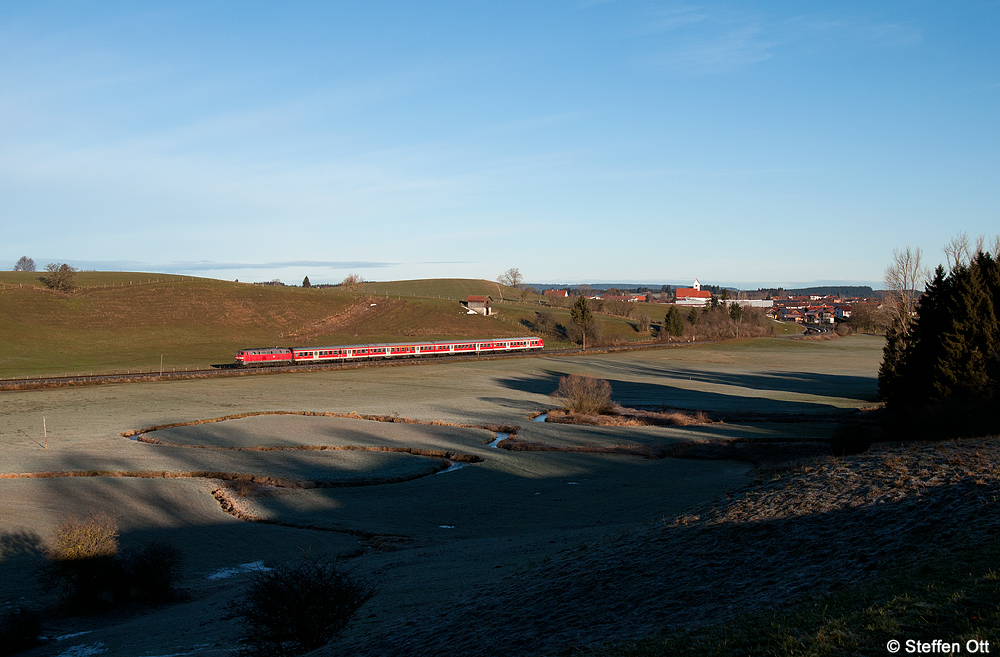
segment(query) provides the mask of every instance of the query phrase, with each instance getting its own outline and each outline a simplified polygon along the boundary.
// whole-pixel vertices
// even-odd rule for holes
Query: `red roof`
[[[711,298],[711,293],[708,291],[703,291],[692,288],[676,288],[676,298]]]
[[[485,302],[489,300],[492,301],[491,297],[487,296],[477,295],[471,295],[467,298],[467,302]]]

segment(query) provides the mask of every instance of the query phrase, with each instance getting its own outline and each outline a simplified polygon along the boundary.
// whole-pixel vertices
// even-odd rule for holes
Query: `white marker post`
[[[44,445],[44,449],[47,449],[47,434],[46,419],[43,415],[43,427]]]

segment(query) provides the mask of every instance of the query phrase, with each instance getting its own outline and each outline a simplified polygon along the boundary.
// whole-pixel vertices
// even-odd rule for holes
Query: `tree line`
[[[891,295],[886,304],[891,311],[879,376],[879,393],[886,406],[905,427],[921,433],[940,435],[975,434],[994,431],[1000,424],[995,413],[1000,387],[1000,237],[988,250],[981,239],[974,245],[963,234],[946,246],[947,266],[939,265],[931,278],[921,264],[921,252],[908,249],[896,252],[886,276]],[[915,290],[928,278],[923,293],[918,295]]]
[[[658,326],[652,321],[648,309],[644,309],[633,327],[637,332],[662,341],[709,339],[720,339],[768,336],[773,334],[772,326],[761,308],[741,306],[736,302],[727,303],[716,297],[712,297],[712,302],[703,308],[694,307],[686,308],[670,305]],[[566,325],[559,323],[552,311],[537,311],[533,321],[523,321],[528,328],[539,333],[574,342],[585,348],[604,344],[602,323],[598,314],[601,308],[608,309],[606,304],[581,296],[576,297],[570,310],[570,320]]]

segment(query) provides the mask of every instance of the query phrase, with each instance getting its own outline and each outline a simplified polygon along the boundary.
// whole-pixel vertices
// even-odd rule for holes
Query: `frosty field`
[[[553,357],[125,385],[4,393],[0,399],[0,572],[0,605],[17,600],[43,600],[30,571],[56,527],[66,516],[104,510],[118,517],[124,545],[154,537],[176,544],[185,555],[185,582],[191,600],[137,617],[68,619],[53,631],[93,629],[87,636],[41,647],[31,654],[59,654],[71,645],[101,643],[106,655],[162,654],[184,650],[207,654],[236,647],[234,631],[224,612],[246,575],[205,579],[216,571],[258,561],[280,561],[310,551],[343,556],[353,568],[380,581],[381,588],[353,632],[357,637],[410,609],[434,604],[501,573],[508,574],[555,553],[614,535],[647,521],[671,516],[750,482],[750,464],[736,461],[637,457],[599,452],[615,445],[658,445],[723,439],[828,438],[838,417],[874,402],[881,338],[854,337],[824,342],[765,340],[561,358]],[[611,381],[615,401],[626,406],[662,406],[732,415],[736,420],[692,427],[588,427],[532,422],[530,416],[559,405],[551,396],[562,374],[583,372]],[[557,447],[589,447],[596,453],[504,450],[489,445],[500,425],[516,427],[516,439]],[[341,415],[261,415],[154,430],[139,436],[168,444],[140,442],[121,434],[151,427],[267,411]],[[155,629],[169,616],[194,629],[179,636]],[[342,416],[351,413],[416,422],[382,422]],[[232,501],[244,520],[224,511],[218,495]],[[97,475],[24,478],[35,473]],[[451,472],[442,469],[459,462],[468,464]]]

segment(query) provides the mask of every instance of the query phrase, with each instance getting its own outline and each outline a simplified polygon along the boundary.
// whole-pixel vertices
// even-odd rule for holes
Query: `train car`
[[[253,349],[240,351],[237,357],[237,366],[253,366],[290,363],[303,364],[436,356],[444,356],[457,354],[500,353],[540,350],[545,346],[541,338],[530,337],[445,341],[434,341],[303,347],[295,347],[288,349]],[[264,354],[258,352],[282,352]]]
[[[284,365],[293,363],[293,353],[291,349],[275,347],[273,348],[255,348],[240,350],[236,355],[235,361],[237,366],[255,366]]]

